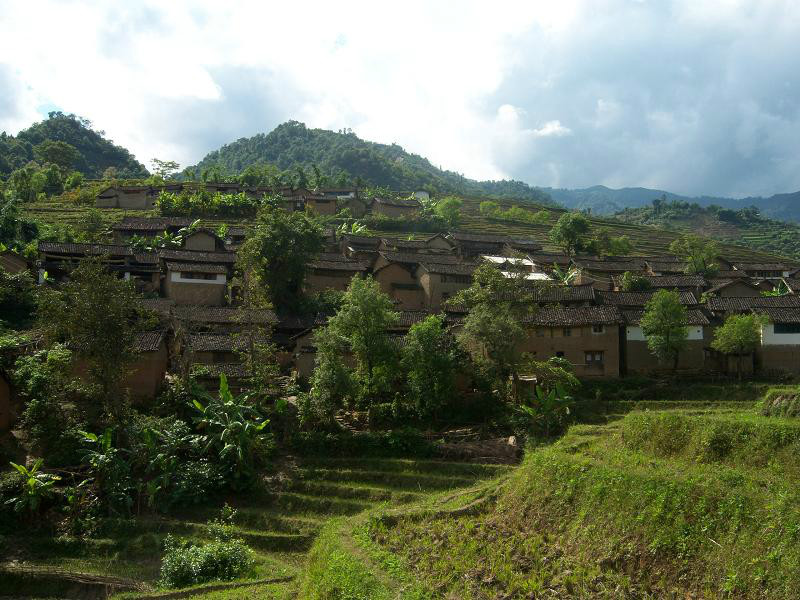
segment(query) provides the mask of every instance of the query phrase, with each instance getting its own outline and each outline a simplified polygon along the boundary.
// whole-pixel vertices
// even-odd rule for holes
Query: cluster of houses
[[[420,201],[429,198],[429,194],[424,191],[403,192],[379,197],[364,198],[357,188],[324,188],[314,189],[286,187],[278,189],[262,186],[248,186],[237,183],[176,183],[159,186],[141,185],[123,185],[107,187],[98,193],[95,202],[96,208],[116,208],[134,210],[151,209],[155,207],[157,198],[162,191],[173,193],[205,191],[210,194],[236,194],[243,193],[255,199],[261,199],[265,195],[278,194],[281,198],[281,207],[290,211],[312,209],[316,214],[330,216],[346,208],[354,218],[359,218],[368,213],[390,217],[403,217],[412,215],[422,207]]]

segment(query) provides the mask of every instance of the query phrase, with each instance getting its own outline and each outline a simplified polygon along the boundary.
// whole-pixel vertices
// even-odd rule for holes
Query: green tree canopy
[[[282,311],[297,309],[300,303],[308,262],[323,249],[324,235],[320,224],[303,212],[288,212],[280,208],[276,202],[268,202],[259,211],[255,223],[239,251],[239,266],[245,277],[255,277],[275,308]]]
[[[687,321],[687,309],[680,301],[680,297],[677,291],[662,290],[657,291],[647,303],[640,324],[647,341],[648,347],[653,354],[661,361],[672,361],[674,369],[677,369],[679,354],[685,347],[688,338]]]
[[[650,280],[643,276],[635,274],[629,271],[625,271],[621,278],[621,289],[626,292],[643,291],[648,291],[651,287]]]
[[[586,242],[591,229],[590,221],[581,213],[573,212],[567,212],[562,215],[550,231],[550,239],[563,250],[566,255],[571,256],[582,248]]]
[[[65,171],[71,170],[82,157],[80,153],[75,147],[68,143],[62,141],[50,140],[46,140],[33,147],[34,155],[39,162],[54,164]]]
[[[754,352],[761,343],[761,328],[768,321],[763,315],[749,314],[728,316],[722,326],[718,327],[714,334],[714,339],[711,344],[712,348],[724,354],[737,356],[737,372],[740,379],[742,374],[742,366],[741,361],[742,355]]]
[[[692,274],[699,274],[705,276],[710,277],[717,273],[719,269],[717,262],[717,258],[719,254],[719,246],[715,241],[703,238],[694,234],[685,234],[671,243],[669,248],[672,253],[686,260],[687,264],[686,271]]]
[[[460,211],[463,203],[458,197],[450,196],[437,201],[434,207],[434,213],[445,221],[449,227],[456,227],[460,220]]]

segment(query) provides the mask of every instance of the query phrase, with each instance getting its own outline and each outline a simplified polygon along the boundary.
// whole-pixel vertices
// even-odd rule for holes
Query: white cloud
[[[515,177],[539,185],[652,184],[686,192],[768,193],[800,186],[800,169],[793,143],[800,129],[797,107],[800,81],[793,59],[799,49],[800,8],[793,1],[728,2],[599,0],[464,2],[293,2],[182,0],[125,2],[0,0],[0,92],[0,127],[14,132],[34,120],[37,106],[54,106],[87,117],[145,163],[154,155],[190,164],[225,142],[268,130],[291,117],[314,127],[352,128],[364,138],[401,145],[441,166],[479,178]]]

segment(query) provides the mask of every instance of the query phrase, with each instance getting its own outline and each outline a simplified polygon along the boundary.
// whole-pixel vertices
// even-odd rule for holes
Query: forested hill
[[[637,208],[649,205],[655,198],[662,198],[668,201],[682,201],[706,207],[713,205],[737,211],[754,205],[763,216],[777,220],[800,222],[800,192],[778,194],[768,197],[756,197],[736,198],[705,196],[697,197],[688,197],[661,190],[636,187],[630,188],[613,189],[600,185],[581,189],[564,189],[544,188],[556,202],[568,208],[581,209],[591,209],[592,213],[600,215],[611,214],[630,208]]]
[[[294,169],[297,165],[309,169],[314,165],[334,180],[342,173],[351,180],[358,178],[372,185],[383,186],[398,190],[428,189],[436,192],[526,200],[547,204],[551,200],[546,193],[521,181],[478,181],[466,178],[457,173],[439,169],[421,156],[409,153],[397,144],[388,145],[362,140],[350,131],[337,132],[321,129],[312,129],[297,121],[289,121],[278,126],[271,132],[240,139],[210,153],[194,168],[198,171],[218,167],[226,175],[238,174],[250,165],[271,164],[283,170]]]
[[[64,142],[77,150],[72,168],[91,178],[101,178],[108,167],[113,167],[119,177],[148,177],[147,169],[126,149],[115,144],[104,137],[104,132],[93,130],[90,122],[71,114],[67,115],[60,112],[51,112],[46,120],[34,124],[14,136],[4,133],[0,134],[0,175],[5,176],[38,158],[36,148],[44,142]]]

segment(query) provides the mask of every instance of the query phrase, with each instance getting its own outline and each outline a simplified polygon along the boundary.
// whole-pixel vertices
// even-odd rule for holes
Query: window
[[[604,353],[601,351],[585,351],[585,362],[587,366],[602,366],[604,362]]]
[[[774,334],[800,334],[800,323],[774,323]]]
[[[572,333],[572,329],[567,327],[563,328],[563,336],[566,337],[571,337]]]
[[[592,333],[597,334],[602,334],[605,332],[604,325],[600,325],[594,324],[596,325],[592,325]]]
[[[545,335],[545,330],[542,328],[537,328],[536,331],[536,337],[544,337]]]
[[[194,279],[215,280],[217,276],[213,273],[208,273],[186,272],[185,271],[180,273],[180,277],[184,279]]]

